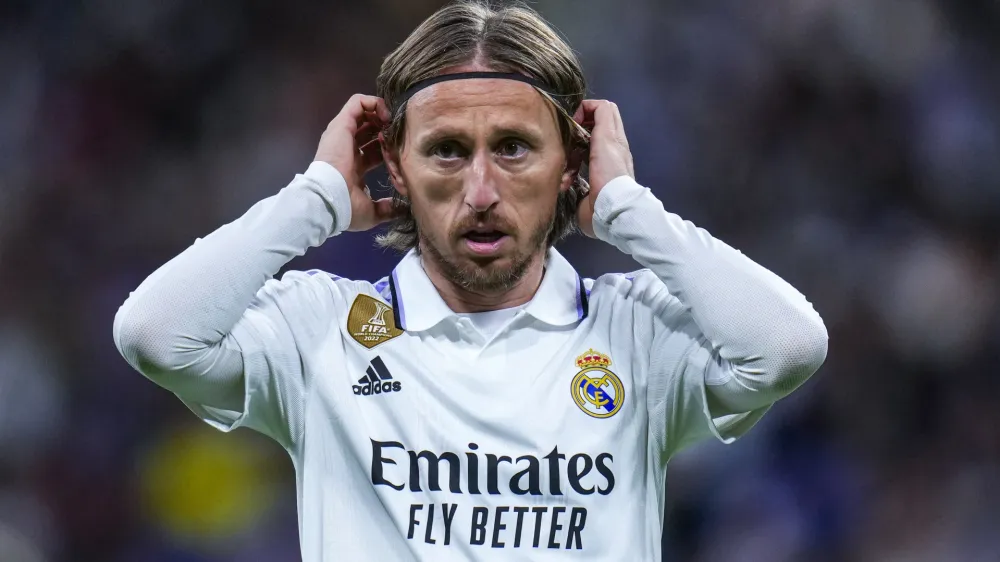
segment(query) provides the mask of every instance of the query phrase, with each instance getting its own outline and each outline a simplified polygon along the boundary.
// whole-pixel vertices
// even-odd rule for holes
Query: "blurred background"
[[[531,4],[563,32],[582,57],[592,96],[613,99],[621,107],[640,182],[651,187],[667,205],[790,281],[814,302],[831,332],[830,357],[817,375],[736,445],[704,444],[677,457],[669,470],[664,555],[666,561],[1000,561],[1000,356],[1000,4],[992,0],[701,0],[543,0]],[[308,165],[322,130],[352,92],[371,92],[381,59],[442,2],[426,0],[236,2],[7,0],[0,4],[0,511],[0,561],[19,562],[299,560],[292,467],[279,446],[244,430],[225,437],[197,421],[180,402],[130,369],[113,346],[110,327],[117,308],[145,276],[193,242],[279,189]],[[399,257],[374,248],[370,234],[347,234],[290,264],[372,281],[386,274]],[[585,276],[635,269],[630,260],[598,241],[571,239],[560,247]]]

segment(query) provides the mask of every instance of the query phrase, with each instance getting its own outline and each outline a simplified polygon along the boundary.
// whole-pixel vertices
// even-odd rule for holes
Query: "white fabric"
[[[271,279],[285,263],[346,228],[351,216],[350,199],[342,176],[331,165],[317,162],[279,193],[254,205],[244,216],[205,237],[155,271],[128,298],[114,318],[114,338],[119,350],[131,365],[158,384],[176,393],[203,418],[209,413],[229,424],[247,423],[287,446],[291,441],[287,419],[294,420],[297,404],[293,402],[302,383],[298,354],[287,321],[296,322],[296,310],[288,309],[287,315],[276,311],[276,306],[289,307],[296,298],[299,306],[311,306],[303,273],[287,274],[281,282]],[[273,388],[255,389],[256,381],[248,379],[245,387],[264,394],[264,403],[279,399],[284,416],[249,416],[249,420],[240,419],[244,408],[244,370],[252,370],[258,360],[267,362],[279,376],[272,381]],[[316,313],[331,312],[328,299],[315,295]],[[267,357],[252,347],[253,343],[269,347]],[[247,334],[243,341],[235,337],[240,330]]]
[[[596,203],[594,224],[597,237],[611,243],[650,270],[636,285],[640,291],[654,293],[643,297],[652,313],[649,329],[652,343],[650,363],[651,371],[674,372],[682,364],[681,376],[690,371],[695,386],[705,383],[716,413],[729,413],[707,428],[717,437],[730,442],[715,429],[738,434],[755,424],[773,402],[800,386],[826,359],[828,337],[823,321],[803,295],[773,273],[692,223],[664,210],[662,203],[648,190],[624,175],[606,184]],[[690,409],[681,399],[685,395],[658,385],[666,379],[654,379],[650,394],[654,422],[650,432],[675,450],[702,437],[698,432],[679,431]],[[674,357],[657,351],[687,344],[692,352],[685,357]],[[706,428],[694,421],[695,427]]]
[[[523,307],[519,306],[510,308],[496,310],[471,313],[460,313],[459,316],[468,320],[471,326],[481,335],[483,340],[489,340],[508,324],[513,319]]]
[[[490,339],[460,327],[464,319],[447,308],[411,251],[388,277],[375,284],[314,272],[289,272],[280,281],[268,280],[284,263],[338,231],[349,211],[346,184],[331,166],[315,163],[276,196],[259,203],[248,214],[201,240],[149,277],[118,311],[114,338],[124,357],[139,371],[177,394],[202,418],[223,430],[245,425],[275,438],[291,455],[296,471],[303,561],[519,559],[659,560],[666,461],[684,446],[713,435],[728,442],[749,429],[775,401],[803,382],[824,361],[827,341],[823,323],[803,296],[776,276],[696,227],[665,211],[656,197],[627,177],[608,183],[596,203],[595,227],[599,235],[650,269],[584,281],[558,252],[549,250],[544,278],[534,298]],[[346,316],[360,294],[389,304],[405,332],[368,350],[349,334]],[[581,380],[576,359],[596,353],[610,357],[609,376],[593,369]],[[378,393],[367,383],[378,370],[383,371]]]

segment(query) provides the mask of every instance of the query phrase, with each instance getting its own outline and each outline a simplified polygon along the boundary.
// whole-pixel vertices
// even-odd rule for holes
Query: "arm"
[[[313,165],[276,195],[256,204],[244,216],[203,238],[149,276],[119,309],[114,322],[114,342],[127,361],[150,379],[200,408],[207,407],[241,415],[250,402],[246,373],[267,371],[277,392],[260,392],[271,400],[281,400],[282,377],[299,368],[296,347],[281,304],[290,302],[303,309],[319,299],[309,291],[303,276],[288,276],[280,282],[270,280],[285,263],[347,228],[362,231],[391,218],[391,200],[372,201],[364,189],[363,174],[381,162],[380,151],[359,152],[358,146],[375,138],[389,114],[380,98],[359,95],[352,97],[324,133]],[[209,413],[206,417],[223,419],[228,416]]]
[[[605,186],[596,204],[594,226],[597,236],[615,246],[652,271],[693,322],[704,344],[716,359],[706,374],[709,405],[713,415],[737,414],[764,407],[785,396],[803,383],[824,361],[827,351],[827,332],[820,317],[803,295],[776,275],[691,223],[665,211],[661,202],[648,190],[627,176],[620,176]],[[653,314],[670,315],[663,323],[670,326],[677,317],[675,307],[657,307]],[[666,349],[655,345],[651,353]],[[661,303],[669,302],[661,293]]]
[[[161,386],[182,396],[194,398],[203,403],[228,410],[241,411],[244,402],[243,359],[239,345],[229,335],[265,284],[287,262],[341,230],[350,219],[350,202],[344,180],[330,164],[315,161],[304,175],[299,175],[276,195],[257,203],[242,217],[201,239],[149,276],[129,297],[116,314],[114,328],[115,344],[130,365]]]
[[[709,431],[719,437],[737,435],[750,428],[771,404],[801,385],[826,359],[828,337],[824,324],[805,297],[780,278],[691,223],[665,211],[661,202],[634,181],[632,161],[618,108],[608,101],[585,100],[575,118],[583,125],[592,127],[589,161],[592,190],[580,207],[578,220],[582,230],[612,244],[649,269],[657,278],[639,291],[641,304],[653,318],[651,329],[642,328],[642,352],[648,353],[649,397],[653,431],[666,450],[675,451]]]

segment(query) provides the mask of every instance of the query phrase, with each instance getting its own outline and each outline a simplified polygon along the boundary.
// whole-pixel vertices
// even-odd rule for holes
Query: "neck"
[[[444,301],[453,312],[460,313],[483,312],[520,306],[530,301],[539,287],[544,274],[544,262],[545,250],[543,249],[533,257],[525,273],[514,286],[499,292],[482,292],[469,290],[449,280],[442,272],[439,265],[425,253],[421,252],[421,262],[428,277]]]

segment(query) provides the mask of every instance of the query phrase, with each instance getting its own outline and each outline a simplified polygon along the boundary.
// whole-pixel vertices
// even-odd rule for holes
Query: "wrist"
[[[596,237],[605,241],[609,241],[611,224],[618,215],[635,199],[647,193],[648,189],[640,185],[630,175],[621,175],[606,183],[598,194],[594,206],[593,227]]]
[[[324,197],[329,203],[335,218],[335,228],[331,236],[346,231],[352,220],[352,207],[349,189],[343,175],[332,165],[327,162],[318,160],[311,163],[303,175],[318,185]]]

